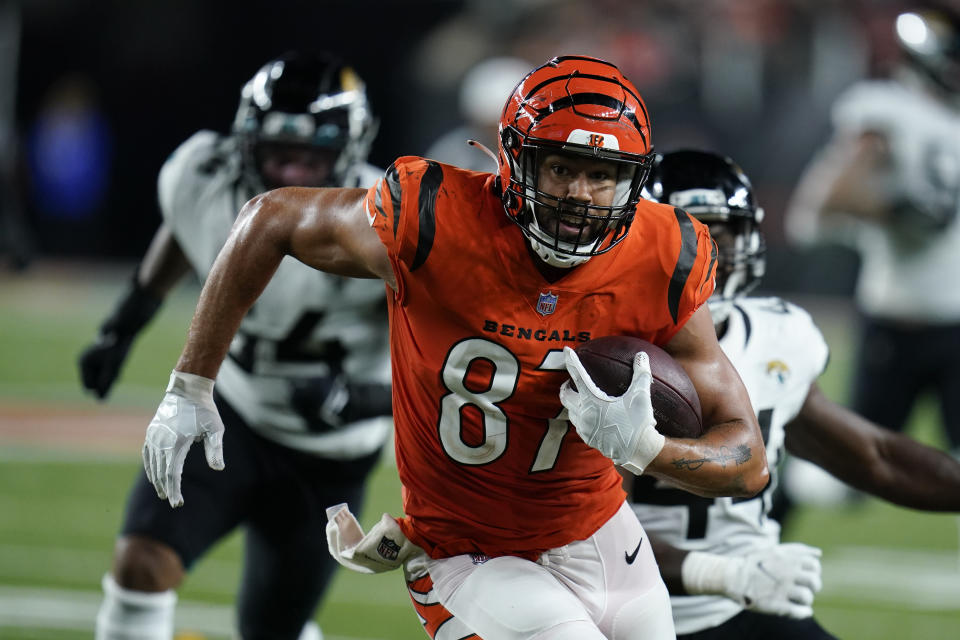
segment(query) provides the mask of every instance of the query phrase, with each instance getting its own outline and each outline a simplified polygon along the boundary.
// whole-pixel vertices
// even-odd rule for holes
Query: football
[[[606,336],[580,344],[575,350],[582,364],[596,385],[607,394],[614,396],[622,395],[628,388],[632,378],[633,359],[637,352],[643,351],[648,354],[652,377],[651,384],[651,397],[657,430],[665,436],[681,438],[696,438],[703,434],[701,405],[695,387],[683,368],[663,349],[645,340],[630,336]]]

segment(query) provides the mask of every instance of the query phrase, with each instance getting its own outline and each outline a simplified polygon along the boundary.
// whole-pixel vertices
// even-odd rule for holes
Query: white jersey
[[[352,459],[375,452],[387,439],[393,424],[389,418],[366,419],[329,432],[311,431],[306,420],[290,406],[294,386],[340,371],[352,381],[390,383],[385,287],[381,281],[342,278],[317,271],[287,255],[263,293],[242,322],[219,373],[215,388],[258,433],[283,445],[329,457]],[[161,214],[197,274],[204,281],[228,236],[240,207],[256,193],[244,182],[235,140],[209,131],[200,131],[179,146],[161,169],[158,185]],[[383,174],[368,164],[350,173],[346,186],[367,187]]]
[[[833,109],[833,124],[839,134],[853,136],[869,131],[881,133],[887,139],[893,160],[894,184],[884,186],[917,202],[935,203],[955,216],[960,209],[960,111],[920,89],[897,81],[864,81],[853,86],[839,98]],[[960,219],[958,215],[943,231],[933,232],[922,242],[904,242],[895,228],[859,221],[855,238],[862,260],[856,295],[860,307],[871,316],[897,320],[935,324],[960,322],[960,280],[953,276],[960,271]]]
[[[727,555],[740,555],[780,543],[780,528],[777,522],[767,517],[778,480],[778,464],[783,454],[785,427],[799,412],[811,386],[827,365],[828,350],[822,335],[807,312],[795,305],[776,298],[741,298],[733,306],[725,334],[720,341],[721,347],[742,378],[760,425],[766,447],[770,478],[768,487],[751,499],[723,498],[704,498],[670,486],[649,476],[639,476],[634,482],[633,509],[649,534],[679,549]],[[671,596],[677,634],[687,634],[717,626],[742,611],[740,605],[725,596]]]

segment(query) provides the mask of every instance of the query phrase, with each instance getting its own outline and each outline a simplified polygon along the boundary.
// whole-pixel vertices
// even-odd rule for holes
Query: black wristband
[[[156,313],[161,305],[163,300],[150,293],[140,285],[137,279],[137,269],[128,288],[117,304],[113,312],[100,327],[101,334],[112,333],[124,337],[131,337],[137,334],[152,318]]]

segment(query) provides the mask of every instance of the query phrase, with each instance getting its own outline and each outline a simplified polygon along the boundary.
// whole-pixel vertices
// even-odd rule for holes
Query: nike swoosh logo
[[[643,538],[641,538],[637,546],[633,552],[629,554],[625,552],[625,560],[628,565],[632,565],[635,560],[637,556],[643,541]]]

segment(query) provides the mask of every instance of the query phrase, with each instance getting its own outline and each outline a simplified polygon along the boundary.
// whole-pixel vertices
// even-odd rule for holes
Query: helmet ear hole
[[[510,210],[513,210],[518,207],[518,200],[515,194],[511,191],[505,188],[502,192],[502,200],[505,207]]]
[[[512,150],[516,148],[517,143],[517,139],[512,130],[508,128],[505,128],[500,131],[501,144],[505,150]]]

